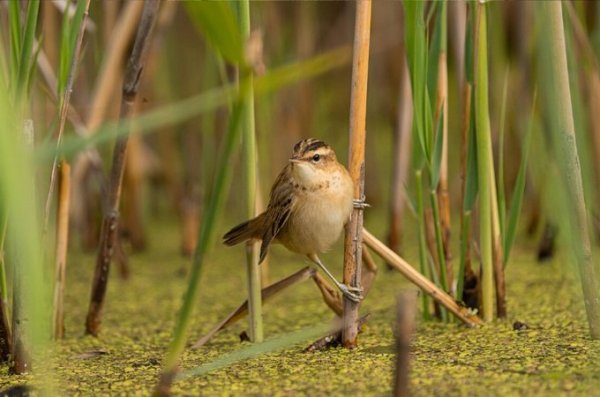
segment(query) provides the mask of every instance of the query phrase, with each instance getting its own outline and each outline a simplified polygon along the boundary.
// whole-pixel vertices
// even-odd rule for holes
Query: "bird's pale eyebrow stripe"
[[[316,150],[322,147],[326,147],[328,145],[321,141],[317,141],[310,143],[302,152],[302,154],[304,154],[308,152]]]

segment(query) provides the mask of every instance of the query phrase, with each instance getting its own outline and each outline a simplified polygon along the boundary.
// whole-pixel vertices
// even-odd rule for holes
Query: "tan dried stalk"
[[[362,235],[365,244],[392,266],[399,271],[411,282],[446,308],[467,325],[472,327],[480,325],[482,322],[477,316],[469,312],[466,308],[459,306],[453,298],[416,270],[413,267],[365,229],[363,229]]]
[[[446,271],[446,284],[450,289],[453,284],[453,269],[451,260],[450,245],[451,224],[450,221],[450,204],[448,192],[448,89],[447,64],[446,51],[441,51],[439,55],[438,66],[437,89],[437,93],[435,113],[435,126],[438,122],[443,113],[442,126],[442,153],[441,157],[439,183],[437,187],[437,191],[439,203],[440,219],[440,223],[442,234],[442,239],[444,251]]]
[[[409,395],[409,375],[410,359],[411,341],[415,326],[415,317],[417,305],[417,296],[416,291],[409,291],[398,294],[397,305],[396,323],[394,329],[394,334],[396,341],[396,362],[395,369],[394,390],[393,395],[396,397],[404,397]]]
[[[367,89],[369,54],[371,15],[371,0],[357,0],[356,5],[355,32],[353,55],[350,126],[349,171],[354,184],[354,199],[359,200],[364,200],[365,150],[366,130],[365,132],[367,97]],[[352,287],[360,287],[361,265],[363,211],[362,208],[355,208],[352,213],[351,219],[346,227],[344,247],[344,283]],[[350,348],[355,347],[358,333],[358,312],[359,304],[348,299],[344,299],[344,307],[343,346]]]
[[[58,193],[59,197],[57,210],[56,231],[55,275],[54,303],[53,310],[53,319],[54,335],[55,339],[62,339],[64,336],[64,292],[66,280],[66,270],[68,243],[69,225],[70,191],[70,166],[66,161],[62,160],[60,164],[59,187]]]

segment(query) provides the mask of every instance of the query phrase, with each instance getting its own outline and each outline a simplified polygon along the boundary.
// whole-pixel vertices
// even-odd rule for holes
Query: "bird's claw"
[[[367,203],[366,203],[364,198],[362,199],[354,199],[353,202],[353,207],[359,209],[364,209],[369,207],[371,206]]]
[[[359,303],[363,298],[362,294],[363,290],[361,287],[356,287],[348,286],[344,284],[340,284],[339,286],[340,290],[345,297],[354,302]]]

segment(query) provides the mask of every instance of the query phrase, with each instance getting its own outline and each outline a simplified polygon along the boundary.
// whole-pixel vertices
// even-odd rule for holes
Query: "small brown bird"
[[[223,236],[224,242],[228,247],[251,239],[262,240],[259,264],[264,260],[271,242],[279,242],[291,251],[305,255],[323,270],[345,296],[354,301],[361,301],[360,288],[349,287],[337,281],[320,260],[318,255],[328,250],[338,238],[344,226],[349,219],[354,205],[365,205],[353,202],[353,183],[346,168],[338,162],[335,153],[331,147],[322,141],[314,139],[306,139],[294,145],[292,157],[277,178],[271,190],[269,203],[266,211],[256,217],[233,228]]]

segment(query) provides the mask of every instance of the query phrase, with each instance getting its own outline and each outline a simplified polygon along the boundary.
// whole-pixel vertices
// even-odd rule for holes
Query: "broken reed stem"
[[[55,186],[59,152],[60,147],[69,109],[70,99],[76,74],[77,65],[79,61],[81,47],[91,0],[85,0],[86,2],[82,21],[77,34],[76,43],[72,57],[68,76],[63,95],[60,102],[59,121],[59,125],[56,140],[56,150],[51,169],[49,186],[44,211],[44,231],[48,226],[54,190]]]
[[[245,108],[243,114],[243,147],[245,161],[247,214],[249,219],[253,219],[256,215],[257,161],[257,155],[255,126],[253,78],[253,71],[251,67],[247,67],[242,72],[244,83],[242,90],[243,102]],[[250,239],[246,244],[246,263],[248,287],[249,320],[249,337],[252,342],[259,343],[263,342],[263,331],[260,272],[258,261],[258,242]],[[250,38],[250,7],[249,0],[243,0],[239,5],[241,32],[246,41]]]
[[[445,307],[468,326],[474,327],[483,323],[477,316],[470,313],[463,307],[459,306],[453,298],[416,270],[413,267],[365,229],[362,232],[364,243],[388,263],[405,276],[410,281],[435,300]]]
[[[354,184],[354,200],[364,200],[365,150],[366,133],[365,129],[366,119],[367,93],[370,35],[371,17],[371,0],[359,0],[355,3],[356,9],[354,38],[350,119],[349,172]],[[346,285],[353,287],[360,287],[361,273],[362,248],[363,208],[354,208],[349,222],[346,227],[344,246],[344,275],[343,280]],[[345,298],[344,303],[343,334],[343,346],[350,348],[355,347],[358,333],[358,315],[359,303]]]
[[[580,275],[591,338],[600,339],[600,272],[593,260],[583,188],[579,158],[577,150],[567,62],[567,58],[561,2],[540,2],[538,6],[542,17],[543,35],[549,39],[542,50],[548,58],[546,65],[549,75],[547,79],[553,83],[548,86],[550,126],[555,138],[560,170],[562,175],[563,185],[569,200],[569,223],[570,229],[566,232],[571,235],[571,241]]]
[[[416,291],[407,291],[399,294],[397,299],[396,323],[394,329],[394,334],[396,342],[396,358],[395,373],[394,390],[393,395],[396,397],[405,397],[409,395],[409,377],[410,359],[411,341],[415,326],[415,318],[417,294]]]
[[[316,270],[310,267],[305,267],[289,276],[274,283],[266,287],[261,290],[261,299],[265,304],[274,296],[280,292],[300,282],[319,275]],[[248,300],[246,300],[237,308],[233,311],[223,320],[203,337],[196,341],[192,347],[193,349],[201,347],[205,344],[218,332],[235,323],[236,322],[248,313]],[[340,314],[341,312],[341,304],[340,306]]]
[[[86,323],[86,333],[97,336],[100,329],[101,316],[108,279],[109,271],[118,230],[119,206],[124,170],[128,138],[126,135],[118,138],[115,144],[109,185],[105,205],[104,216],[98,251],[90,302]],[[145,1],[134,44],[127,66],[123,83],[120,118],[123,123],[128,123],[134,104],[142,72],[149,46],[152,30],[157,17],[160,0],[148,0]]]
[[[59,189],[58,194],[59,198],[58,202],[56,228],[55,278],[54,294],[53,317],[54,339],[62,339],[64,335],[64,293],[66,278],[66,268],[68,241],[69,225],[70,191],[70,166],[66,161],[62,160],[60,164]]]
[[[491,321],[494,316],[494,280],[493,267],[491,185],[490,179],[492,163],[490,158],[491,132],[489,116],[488,89],[487,33],[486,12],[485,4],[478,2],[476,7],[475,52],[475,117],[477,140],[477,154],[480,215],[480,241],[482,280],[482,313],[485,321]]]

